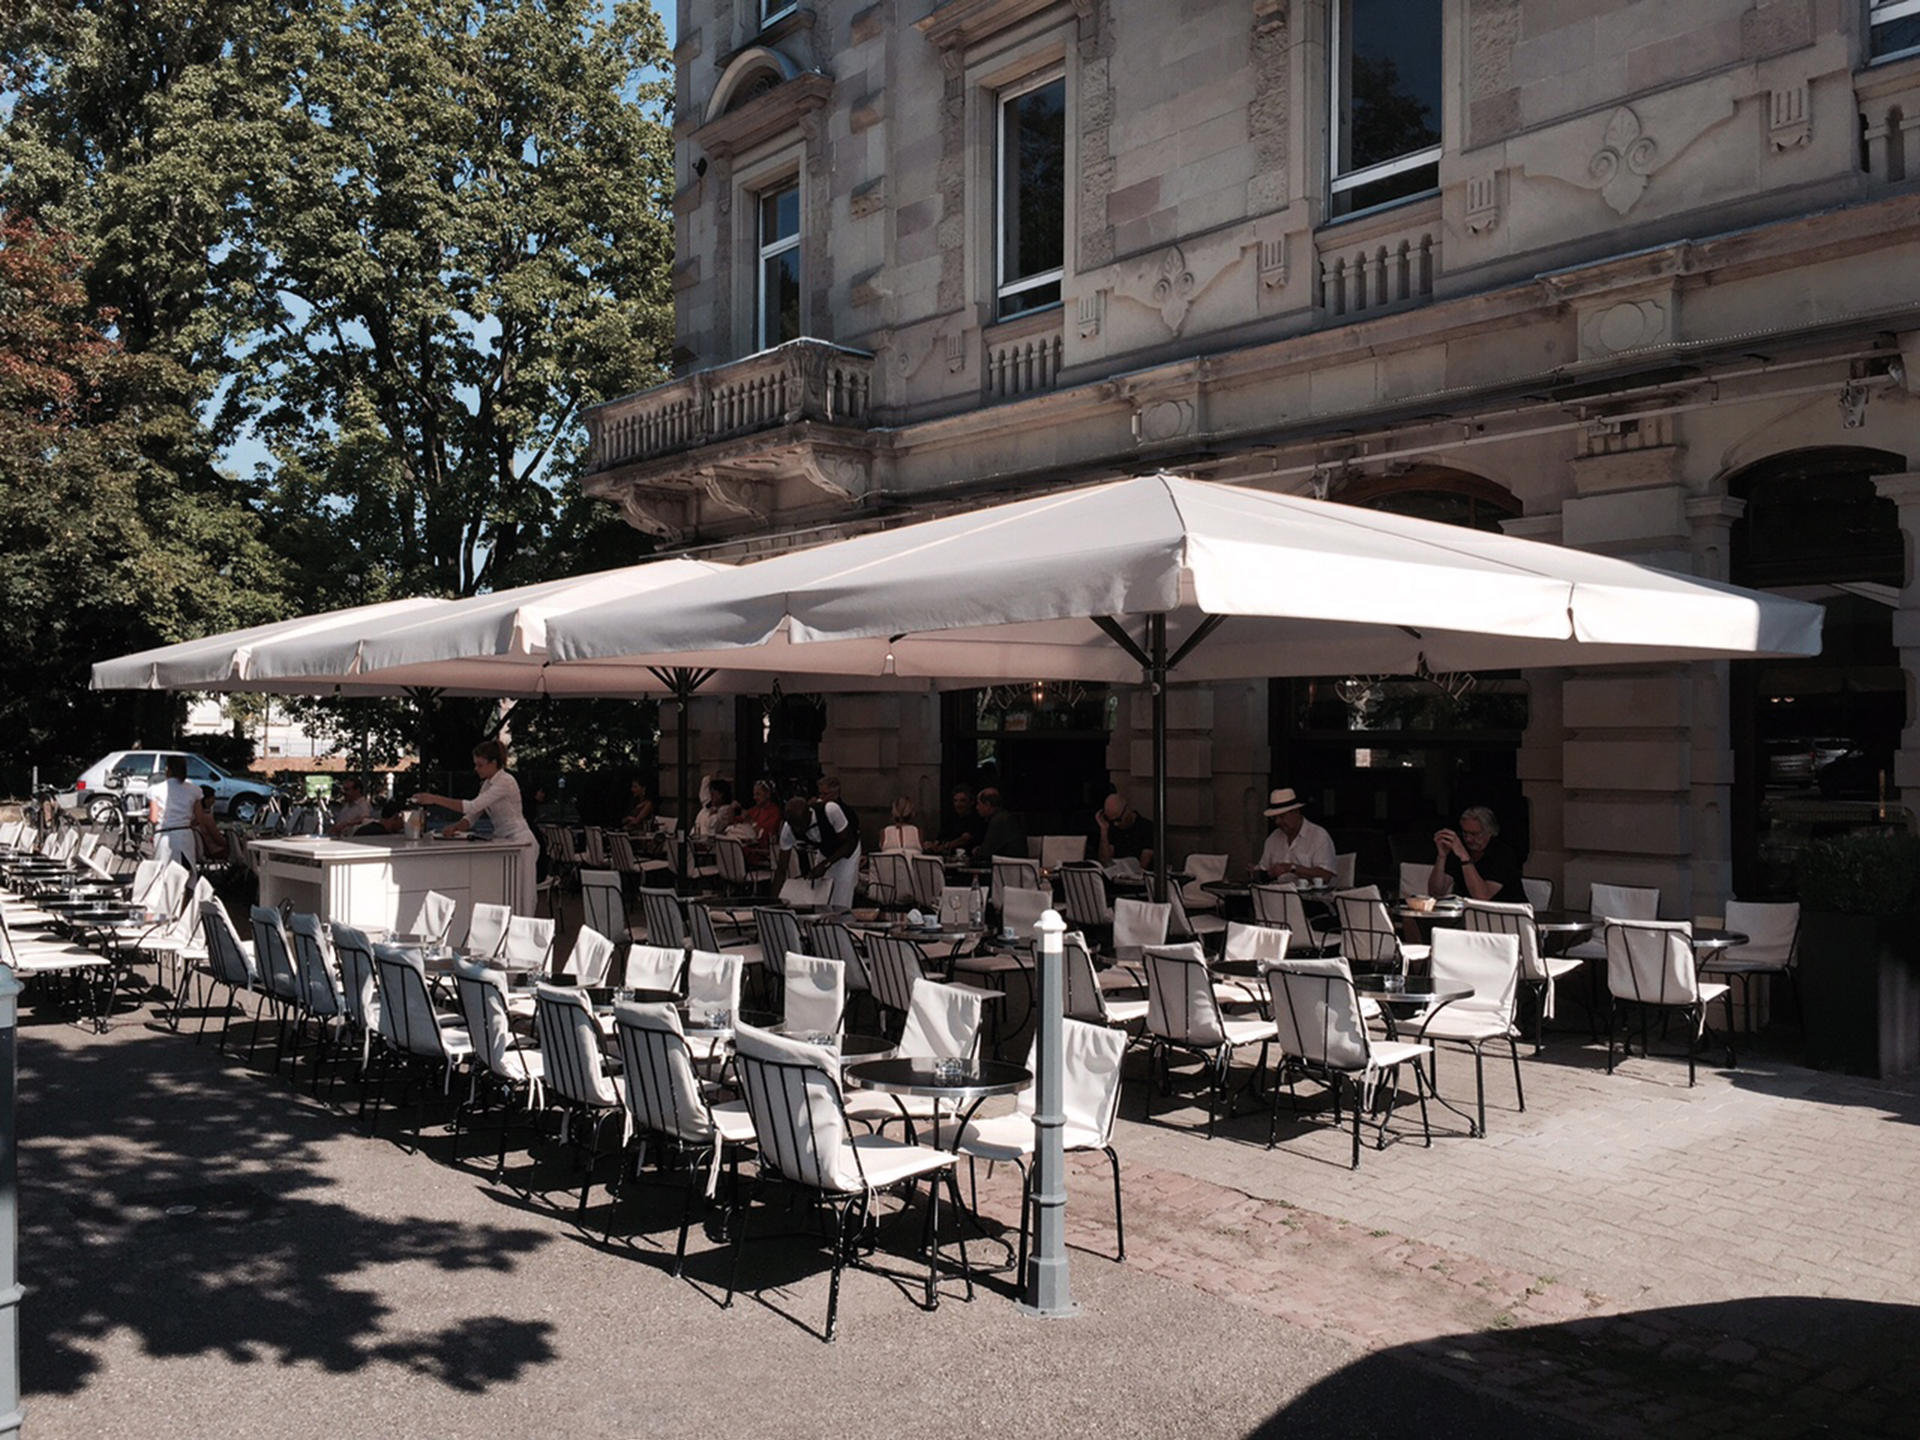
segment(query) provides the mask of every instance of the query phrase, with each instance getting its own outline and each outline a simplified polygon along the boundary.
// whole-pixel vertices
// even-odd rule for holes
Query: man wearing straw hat
[[[1271,791],[1265,814],[1272,822],[1272,828],[1254,871],[1256,880],[1331,880],[1335,874],[1335,847],[1329,832],[1304,817],[1304,804],[1291,788],[1278,788]]]

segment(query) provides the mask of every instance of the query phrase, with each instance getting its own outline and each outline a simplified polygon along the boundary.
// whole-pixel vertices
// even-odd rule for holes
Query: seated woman
[[[643,780],[635,779],[630,784],[630,810],[621,823],[621,828],[630,831],[647,831],[652,829],[655,816],[655,806],[648,786]]]
[[[710,840],[723,835],[732,827],[741,823],[741,812],[734,799],[731,781],[721,777],[713,777],[708,783],[707,801],[695,818],[692,830],[693,838]]]
[[[920,832],[914,821],[914,808],[911,800],[904,795],[895,800],[891,808],[891,822],[883,830],[881,849],[888,850],[920,851],[923,847]]]
[[[189,827],[197,844],[200,864],[229,859],[228,841],[216,822],[213,812],[215,793],[212,787],[202,785],[201,798],[195,802],[189,823]]]
[[[769,848],[777,835],[784,818],[784,812],[771,781],[759,780],[753,786],[753,805],[746,811],[746,819],[755,829],[756,844]]]

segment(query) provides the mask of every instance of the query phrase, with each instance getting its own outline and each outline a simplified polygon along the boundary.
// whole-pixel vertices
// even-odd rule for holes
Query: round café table
[[[1453,982],[1437,982],[1430,976],[1368,975],[1355,977],[1354,986],[1358,995],[1375,1000],[1380,1006],[1388,1037],[1400,1039],[1400,1019],[1415,1023],[1416,1034],[1431,1016],[1447,1005],[1474,996],[1474,988]],[[1467,1122],[1471,1137],[1480,1138],[1482,1130],[1475,1118],[1445,1100],[1434,1087],[1433,1101]]]
[[[956,1138],[984,1100],[1018,1092],[1033,1081],[1033,1073],[1024,1066],[997,1060],[962,1061],[949,1072],[941,1061],[927,1058],[889,1058],[863,1061],[846,1067],[845,1078],[859,1086],[892,1096],[897,1103],[911,1096],[934,1101],[934,1146],[939,1147],[942,1106],[953,1106]],[[902,1103],[899,1112],[911,1131],[913,1121]]]

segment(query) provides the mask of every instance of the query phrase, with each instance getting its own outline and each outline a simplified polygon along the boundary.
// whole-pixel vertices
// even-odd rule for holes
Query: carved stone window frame
[[[812,335],[820,318],[812,315],[808,276],[824,238],[809,232],[812,178],[806,160],[807,141],[803,133],[796,131],[735,160],[731,178],[732,253],[742,259],[733,268],[733,314],[735,318],[732,353],[741,357],[761,350],[758,307],[761,264],[758,203],[763,195],[791,184],[798,187],[800,273],[801,277],[801,337]]]
[[[996,325],[1000,223],[998,184],[999,131],[1003,98],[1060,77],[1065,83],[1066,142],[1061,293],[1063,307],[1076,273],[1074,237],[1076,233],[1080,155],[1077,117],[1082,113],[1077,63],[1078,17],[1069,7],[1054,6],[1061,13],[1042,28],[998,33],[999,44],[975,46],[965,57],[963,75],[967,109],[968,162],[967,173],[968,233],[972,258],[968,267],[970,299],[984,326]],[[1044,308],[1009,317],[1005,323],[1018,323]]]

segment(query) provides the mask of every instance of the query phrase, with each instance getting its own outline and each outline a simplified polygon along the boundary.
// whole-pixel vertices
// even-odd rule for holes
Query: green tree
[[[192,381],[172,360],[129,353],[112,335],[113,316],[92,305],[81,282],[83,257],[75,240],[12,214],[0,213],[0,610],[9,620],[0,641],[0,717],[16,764],[40,763],[50,779],[64,784],[73,769],[137,738],[164,741],[172,730],[171,706],[88,693],[89,666],[98,657],[267,619],[280,602],[256,517],[244,508],[182,490],[154,455],[173,453],[194,426]],[[3,779],[16,792],[26,777],[10,770]]]
[[[360,600],[371,574],[403,592],[465,594],[552,575],[542,543],[583,454],[582,407],[656,380],[670,337],[670,138],[665,126],[664,35],[650,6],[571,0],[480,5],[467,0],[331,0],[282,25],[257,59],[282,95],[275,143],[243,187],[245,232],[278,313],[248,353],[242,400],[278,461],[270,501],[288,531],[321,526],[350,537],[359,578],[308,569],[313,589]]]

